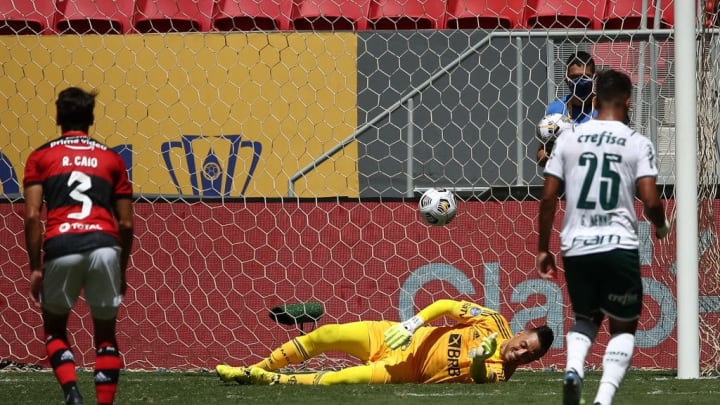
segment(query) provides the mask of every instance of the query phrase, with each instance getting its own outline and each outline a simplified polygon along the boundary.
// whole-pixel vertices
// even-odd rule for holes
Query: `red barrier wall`
[[[136,204],[136,246],[128,276],[130,287],[119,317],[119,342],[128,368],[212,368],[218,362],[247,363],[267,354],[268,350],[300,332],[296,328],[276,324],[268,317],[268,309],[283,302],[322,301],[326,313],[319,324],[364,319],[399,319],[401,312],[412,312],[438,298],[460,298],[498,307],[515,328],[549,323],[560,335],[568,331],[571,313],[562,275],[552,282],[538,280],[534,268],[536,202],[462,202],[457,218],[447,227],[429,227],[417,215],[415,203],[391,202],[291,202]],[[22,204],[1,204],[0,215],[4,221],[1,282],[0,358],[29,363],[45,364],[39,311],[28,303],[27,261],[22,242]],[[641,256],[653,260],[642,268],[648,286],[639,337],[634,366],[672,368],[676,366],[674,278],[670,271],[674,258],[673,241],[662,245],[645,235]],[[69,324],[79,364],[91,365],[95,354],[91,347],[92,326],[83,302]],[[564,364],[564,336],[557,336],[555,346],[537,367]],[[601,364],[600,348],[593,351],[589,363]],[[401,291],[411,298],[410,306],[403,304]],[[648,225],[640,231],[650,233]],[[557,236],[552,243],[557,250]]]

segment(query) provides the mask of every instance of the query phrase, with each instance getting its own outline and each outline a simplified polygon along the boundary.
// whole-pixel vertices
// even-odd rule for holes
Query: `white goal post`
[[[697,155],[697,88],[693,85],[675,86],[676,124],[676,171],[675,194],[676,205],[677,297],[678,308],[677,315],[678,343],[678,378],[698,378],[700,368],[698,290],[698,230]],[[697,83],[697,49],[696,14],[687,2],[675,1],[675,75],[688,83]]]

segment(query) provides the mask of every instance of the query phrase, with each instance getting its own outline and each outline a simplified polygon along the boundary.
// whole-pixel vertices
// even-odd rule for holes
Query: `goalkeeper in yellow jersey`
[[[498,312],[470,302],[441,299],[421,310],[418,314],[403,322],[379,321],[364,321],[333,325],[324,325],[305,335],[295,338],[276,349],[265,359],[248,367],[217,366],[216,371],[223,381],[234,381],[244,384],[301,384],[314,385],[352,384],[427,383],[494,383],[508,380],[518,366],[540,359],[548,350],[554,339],[553,331],[546,326],[524,330],[513,336],[506,319]],[[300,363],[325,352],[343,352],[351,355],[365,363],[339,370],[300,374],[288,374],[273,372],[290,364]],[[428,323],[443,316],[448,316],[459,322],[452,326],[424,326]]]

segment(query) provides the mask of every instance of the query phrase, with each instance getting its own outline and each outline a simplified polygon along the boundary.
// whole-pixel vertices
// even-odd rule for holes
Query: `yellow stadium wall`
[[[25,159],[34,148],[59,135],[55,122],[55,99],[59,91],[70,86],[98,90],[95,124],[90,135],[112,147],[125,145],[132,150],[132,177],[136,193],[174,195],[220,195],[232,197],[274,197],[287,195],[290,176],[351,134],[357,127],[357,60],[356,37],[351,33],[328,34],[306,33],[138,35],[120,36],[0,36],[0,60],[3,70],[0,81],[0,147],[14,169],[21,185]],[[299,197],[358,196],[357,146],[352,144],[297,182],[295,192]],[[227,180],[229,169],[234,165],[234,171]]]

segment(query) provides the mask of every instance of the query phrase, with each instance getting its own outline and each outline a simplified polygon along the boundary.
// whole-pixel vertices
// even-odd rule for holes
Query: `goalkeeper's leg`
[[[298,364],[320,354],[330,351],[335,351],[347,353],[363,361],[369,360],[372,345],[377,342],[372,341],[376,334],[371,331],[373,321],[352,322],[354,323],[324,325],[302,336],[293,339],[273,351],[270,356],[252,366],[270,371],[280,369],[290,364]]]
[[[260,385],[275,384],[327,385],[344,384],[385,384],[392,383],[413,382],[413,372],[401,372],[400,367],[394,366],[394,377],[388,373],[385,363],[381,361],[366,365],[362,365],[350,367],[337,371],[323,371],[314,373],[296,374],[282,374],[261,370],[258,368],[251,368],[251,383]]]

